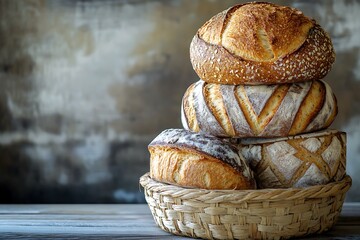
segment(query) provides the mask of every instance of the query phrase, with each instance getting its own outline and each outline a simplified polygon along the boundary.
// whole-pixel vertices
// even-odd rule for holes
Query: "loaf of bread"
[[[182,123],[184,128],[195,132],[205,132],[220,137],[276,137],[292,135],[315,131],[328,127],[333,121],[337,113],[337,104],[335,96],[328,84],[322,81],[311,81],[300,83],[268,85],[258,85],[254,86],[244,85],[228,85],[209,83],[200,80],[189,87],[183,97],[181,114]]]
[[[279,6],[269,3],[259,3],[253,2],[234,6],[214,16],[199,29],[192,41],[190,47],[190,56],[193,67],[200,78],[209,83],[232,84],[246,84],[251,85],[302,82],[322,79],[330,70],[335,58],[335,54],[331,40],[326,32],[313,20],[306,17],[299,10],[288,7]]]
[[[169,129],[164,131],[153,140],[149,145],[150,159],[150,177],[156,180],[185,187],[190,187],[208,189],[254,189],[256,186],[252,172],[247,165],[242,157],[239,156],[237,148],[210,135],[194,133],[181,129]]]
[[[236,141],[240,152],[248,162],[253,171],[259,188],[279,188],[304,187],[322,184],[326,184],[332,181],[338,181],[342,180],[345,174],[346,160],[346,133],[333,130],[325,130],[318,132],[283,138],[269,139],[230,139],[235,145]]]

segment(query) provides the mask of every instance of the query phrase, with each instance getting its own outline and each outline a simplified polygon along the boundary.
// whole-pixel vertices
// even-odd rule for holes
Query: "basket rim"
[[[146,190],[159,193],[164,196],[170,196],[170,197],[193,200],[197,200],[210,203],[229,202],[236,202],[236,203],[244,201],[259,201],[259,202],[268,200],[275,201],[294,200],[308,198],[321,198],[333,196],[346,193],[352,185],[352,178],[347,174],[341,181],[328,183],[329,184],[312,186],[304,188],[268,189],[242,190],[212,190],[192,188],[187,188],[175,185],[159,182],[151,178],[149,172],[140,177],[140,183],[144,188]]]

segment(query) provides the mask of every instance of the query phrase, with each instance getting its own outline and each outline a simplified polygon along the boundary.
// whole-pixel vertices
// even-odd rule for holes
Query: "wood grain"
[[[143,204],[122,205],[118,205],[0,205],[0,239],[90,239],[189,239],[168,234],[156,226],[147,205]],[[360,203],[346,203],[338,222],[332,230],[322,235],[315,235],[305,239],[360,239]]]

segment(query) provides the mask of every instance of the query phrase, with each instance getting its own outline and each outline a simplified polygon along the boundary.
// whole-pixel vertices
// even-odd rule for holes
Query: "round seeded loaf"
[[[322,79],[330,70],[335,58],[335,54],[331,40],[326,32],[313,20],[306,17],[297,9],[275,5],[270,3],[259,3],[253,2],[234,6],[216,15],[204,24],[195,35],[190,46],[190,56],[193,67],[200,78],[209,83],[232,84],[247,84],[252,85],[301,82]]]

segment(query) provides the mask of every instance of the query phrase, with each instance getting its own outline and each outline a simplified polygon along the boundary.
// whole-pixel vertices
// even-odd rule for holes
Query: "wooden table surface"
[[[141,204],[123,205],[125,204],[99,205],[92,204],[90,205],[0,205],[0,239],[91,239],[190,239],[183,237],[179,237],[166,233],[156,226],[147,205]],[[360,239],[360,203],[345,203],[343,210],[336,226],[331,230],[326,233],[306,238],[307,239]]]

